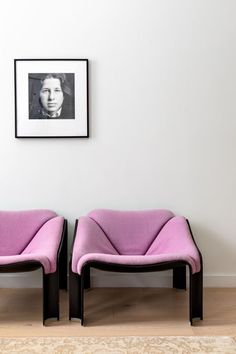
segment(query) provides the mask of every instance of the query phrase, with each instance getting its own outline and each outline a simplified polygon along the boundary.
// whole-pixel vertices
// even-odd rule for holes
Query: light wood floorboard
[[[144,336],[153,335],[198,335],[202,336],[213,335],[228,335],[236,337],[236,289],[217,289],[209,288],[204,290],[204,320],[196,323],[191,327],[188,321],[188,292],[173,289],[153,288],[93,288],[85,291],[85,327],[81,326],[79,321],[68,321],[68,293],[60,291],[61,311],[61,321],[48,321],[46,326],[42,326],[42,289],[0,289],[0,337],[25,336],[113,336],[136,335]]]

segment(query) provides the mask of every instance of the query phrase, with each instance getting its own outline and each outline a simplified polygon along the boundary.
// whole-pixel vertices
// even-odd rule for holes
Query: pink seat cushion
[[[37,261],[41,263],[46,274],[55,272],[57,264],[57,253],[61,240],[64,218],[55,214],[57,213],[43,210],[34,211],[18,212],[0,212],[0,224],[1,230],[6,231],[0,234],[1,243],[3,244],[3,235],[10,238],[10,241],[6,238],[7,247],[4,248],[8,250],[5,255],[1,254],[0,259],[0,265],[9,265],[13,263],[29,261]],[[26,223],[26,237],[24,233],[24,220]],[[19,254],[15,254],[17,249],[22,252]],[[14,237],[15,236],[17,245],[14,245]],[[10,217],[13,216],[12,224],[10,222]],[[7,219],[7,225],[3,223]],[[6,226],[9,225],[9,231]],[[11,252],[11,247],[12,245],[13,251]],[[19,238],[22,236],[23,241]],[[4,218],[1,218],[4,213]],[[30,235],[30,230],[33,233]],[[29,221],[27,218],[28,215]],[[16,231],[14,228],[15,225]]]
[[[0,211],[0,256],[15,255],[19,255],[22,251],[28,244],[37,232],[42,226],[46,222],[52,218],[56,216],[56,213],[48,210],[31,210],[27,211]]]
[[[72,260],[72,271],[80,274],[83,266],[86,262],[96,261],[116,264],[129,265],[148,265],[166,262],[181,261],[187,262],[191,267],[193,273],[200,271],[200,258],[198,250],[192,238],[186,219],[183,217],[175,217],[173,213],[162,210],[139,212],[125,212],[105,210],[98,210],[90,213],[86,216],[80,218],[77,230],[73,249]]]

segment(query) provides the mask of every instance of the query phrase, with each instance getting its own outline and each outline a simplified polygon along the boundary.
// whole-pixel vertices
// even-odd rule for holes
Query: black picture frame
[[[89,88],[88,59],[14,59],[14,76],[15,98],[15,138],[89,138]]]

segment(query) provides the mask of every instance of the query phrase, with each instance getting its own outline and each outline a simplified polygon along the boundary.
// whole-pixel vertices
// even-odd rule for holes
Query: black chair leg
[[[192,274],[191,269],[190,272],[190,301],[190,322],[192,326],[194,320],[202,320],[203,318],[203,274],[202,269],[200,272]]]
[[[73,273],[71,269],[71,265],[70,263],[70,267],[69,286],[69,321],[73,318],[80,318],[81,320],[81,276],[76,273]]]
[[[43,324],[45,324],[45,321],[49,318],[57,318],[58,321],[59,319],[59,279],[58,270],[57,272],[49,274],[43,274]]]
[[[179,289],[183,289],[186,290],[186,266],[184,265],[185,266],[174,267],[173,270],[173,288]]]
[[[63,239],[59,257],[59,288],[62,289],[67,290],[67,244],[68,234],[67,227],[67,223],[66,219],[64,223],[63,234]]]
[[[87,265],[84,269],[84,289],[89,289],[91,287],[90,278],[90,267],[88,266]]]
[[[82,269],[81,278],[81,282],[80,297],[80,301],[81,317],[81,325],[84,325],[84,293],[85,283],[86,275],[84,269]]]

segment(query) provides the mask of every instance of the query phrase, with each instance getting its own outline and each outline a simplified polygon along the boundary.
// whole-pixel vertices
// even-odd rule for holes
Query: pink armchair
[[[43,324],[47,318],[55,317],[59,320],[59,287],[62,289],[67,289],[67,224],[66,220],[52,211],[46,210],[32,210],[28,211],[0,211],[0,272],[5,273],[14,272],[23,272],[32,271],[42,267],[43,273]]]
[[[202,300],[202,293],[203,287],[202,278],[203,274],[202,257],[200,252],[195,243],[188,221],[183,216],[175,216],[172,212],[165,210],[133,211],[95,210],[76,221],[74,241],[70,263],[69,298],[69,318],[80,318],[83,326],[84,318],[84,289],[90,287],[90,267],[104,270],[122,272],[146,272],[173,269],[173,287],[179,289],[186,289],[186,266],[188,266],[190,278],[189,290],[190,324],[195,318],[203,319]]]

